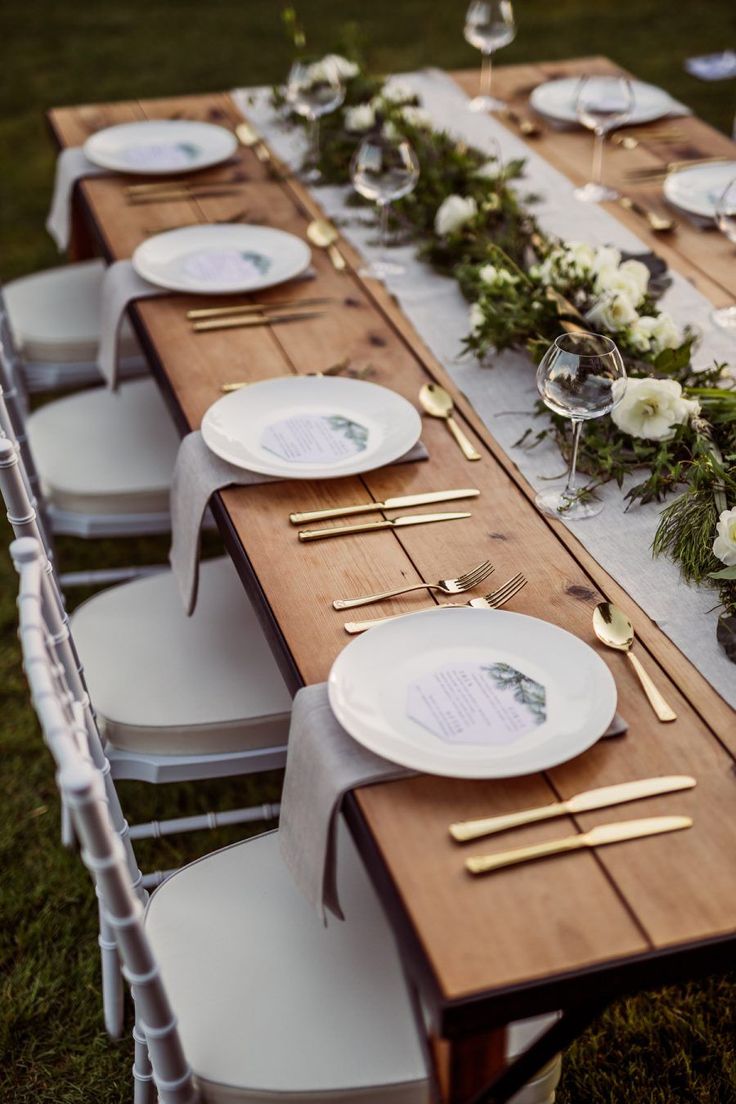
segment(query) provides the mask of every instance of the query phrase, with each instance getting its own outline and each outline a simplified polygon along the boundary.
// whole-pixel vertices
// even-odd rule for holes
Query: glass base
[[[711,320],[721,329],[727,330],[736,335],[736,305],[715,310],[711,314]]]
[[[619,199],[619,193],[614,189],[592,182],[590,182],[582,187],[575,189],[574,194],[576,199],[584,202],[597,203]]]
[[[323,175],[319,169],[313,166],[309,166],[299,171],[298,175],[299,179],[308,184],[317,184],[321,183],[323,179]]]
[[[470,100],[467,108],[475,113],[506,110],[507,106],[506,102],[497,98],[486,95],[479,95]]]
[[[535,504],[542,513],[560,520],[573,521],[581,520],[598,515],[603,510],[603,503],[592,499],[582,500],[576,497],[574,491],[571,496],[563,490],[540,493],[535,497]]]
[[[370,264],[359,269],[358,275],[363,278],[383,280],[387,277],[403,275],[406,270],[404,266],[395,262],[384,260],[376,260]]]

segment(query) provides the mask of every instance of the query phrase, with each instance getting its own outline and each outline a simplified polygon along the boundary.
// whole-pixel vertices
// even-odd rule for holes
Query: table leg
[[[459,1039],[449,1040],[433,1036],[430,1042],[443,1104],[466,1104],[486,1085],[495,1079],[504,1068],[506,1060],[506,1027]]]
[[[70,262],[82,261],[98,256],[94,238],[90,230],[88,222],[83,213],[77,188],[72,203],[72,210],[71,231],[67,255]]]

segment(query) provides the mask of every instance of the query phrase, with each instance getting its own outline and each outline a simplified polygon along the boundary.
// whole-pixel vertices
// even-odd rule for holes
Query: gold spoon
[[[335,227],[325,219],[318,218],[310,222],[307,228],[307,236],[310,242],[320,248],[326,249],[334,268],[338,271],[344,271],[346,267],[346,261],[335,243],[339,236]]]
[[[436,383],[424,384],[420,391],[419,401],[424,411],[428,414],[445,420],[448,428],[454,437],[466,458],[471,461],[480,461],[481,456],[455,420],[453,416],[454,403],[452,398],[448,392]]]
[[[675,714],[631,650],[634,642],[634,631],[631,622],[623,612],[611,603],[603,602],[596,607],[593,614],[593,626],[596,635],[601,642],[610,647],[625,653],[630,661],[646,695],[656,715],[661,722],[668,722],[676,720]]]
[[[626,195],[620,195],[618,201],[619,205],[626,209],[631,211],[646,221],[650,228],[655,233],[664,233],[672,231],[676,228],[677,224],[674,219],[659,214],[646,208]]]
[[[239,141],[245,148],[252,148],[259,161],[264,163],[270,161],[270,152],[260,136],[248,123],[242,122],[235,127],[235,134]]]

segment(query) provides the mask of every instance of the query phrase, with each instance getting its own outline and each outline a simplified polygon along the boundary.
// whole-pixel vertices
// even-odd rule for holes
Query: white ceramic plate
[[[562,123],[577,124],[575,105],[579,78],[559,78],[543,83],[534,89],[530,97],[530,104],[539,114]],[[633,79],[631,83],[634,94],[634,108],[624,122],[628,125],[644,123],[669,115],[673,110],[674,102],[667,92],[655,86]]]
[[[197,170],[220,163],[231,156],[237,147],[237,138],[224,127],[199,122],[182,120],[151,120],[117,125],[99,131],[86,140],[83,151],[89,160],[105,169],[138,175],[168,175]]]
[[[152,236],[138,246],[132,257],[133,266],[139,275],[153,284],[176,291],[204,294],[237,294],[271,287],[289,280],[304,272],[311,262],[310,248],[303,240],[290,233],[268,227],[237,224],[187,226]]]
[[[713,219],[715,215],[716,204],[730,182],[736,178],[736,160],[727,162],[697,165],[674,172],[667,176],[663,186],[664,196],[669,202],[687,212],[704,218]]]
[[[291,377],[262,381],[222,397],[206,411],[200,430],[208,447],[221,458],[241,468],[279,477],[300,479],[335,478],[375,469],[398,460],[418,441],[422,423],[415,408],[397,393],[369,382],[331,377]]]
[[[406,616],[371,629],[348,645],[334,662],[328,681],[329,702],[339,722],[359,743],[387,759],[421,772],[461,778],[494,778],[518,776],[544,770],[579,755],[599,740],[614,716],[617,696],[613,677],[602,659],[583,641],[548,622],[510,612],[463,608],[430,610]]]

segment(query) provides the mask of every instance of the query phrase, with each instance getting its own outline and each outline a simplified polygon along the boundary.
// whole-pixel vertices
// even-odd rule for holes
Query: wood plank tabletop
[[[193,334],[184,313],[197,299],[179,295],[138,302],[130,311],[182,428],[196,428],[224,382],[322,370],[344,357],[415,404],[421,383],[433,377],[455,395],[464,427],[483,455],[481,463],[467,463],[441,423],[425,418],[422,436],[431,457],[427,463],[397,465],[359,477],[319,483],[287,482],[224,491],[220,501],[236,562],[258,596],[261,614],[295,686],[324,680],[335,657],[349,640],[331,599],[446,576],[490,557],[499,583],[521,568],[530,581],[512,607],[563,626],[597,649],[615,677],[628,735],[602,741],[583,756],[542,775],[502,781],[464,782],[426,776],[358,790],[351,809],[412,960],[441,1034],[463,1033],[472,1006],[474,1030],[501,1022],[501,1006],[520,1014],[554,1007],[564,990],[573,998],[580,976],[609,978],[628,963],[627,986],[652,983],[646,965],[733,939],[736,927],[735,715],[718,694],[561,524],[540,515],[532,505],[533,493],[381,286],[358,278],[356,252],[344,244],[350,270],[339,275],[322,252],[314,254],[315,279],[289,289],[294,296],[330,295],[334,300],[323,316],[286,327]],[[690,792],[524,829],[481,850],[523,845],[617,819],[677,812],[694,817],[693,830],[471,879],[462,869],[466,851],[449,841],[449,822],[541,804],[595,786],[675,772],[694,774],[699,786]],[[273,180],[251,151],[240,149],[234,162],[206,172],[207,179],[234,179],[238,194],[162,205],[129,206],[119,177],[91,178],[80,184],[78,217],[108,259],[126,258],[149,233],[184,224],[242,217],[303,235],[317,204],[295,180]],[[466,521],[300,545],[288,512],[470,484],[482,490]],[[719,306],[736,297],[732,247],[717,233],[702,232],[683,222],[668,238],[653,235],[636,216],[609,204],[610,210]],[[78,145],[99,127],[131,119],[180,116],[232,125],[241,119],[228,96],[217,94],[53,110],[49,120],[60,145]],[[602,595],[628,608],[640,639],[640,655],[679,716],[667,727],[656,722],[624,657],[601,649],[592,636],[591,613]],[[616,184],[628,169],[661,163],[662,158],[736,153],[736,145],[695,118],[676,122],[685,135],[682,145],[607,152],[607,175]],[[605,58],[497,69],[497,89],[524,112],[530,88],[550,76],[614,68]],[[577,183],[588,178],[591,136],[543,129],[532,147]],[[414,596],[366,608],[365,615],[415,610],[432,599]],[[656,184],[622,188],[651,207],[663,210]],[[463,88],[473,89],[477,74],[456,74]]]

